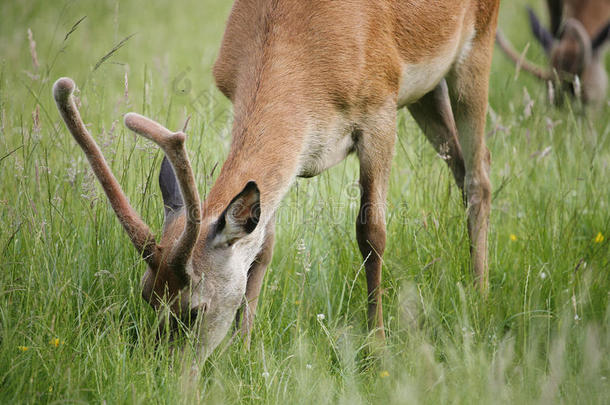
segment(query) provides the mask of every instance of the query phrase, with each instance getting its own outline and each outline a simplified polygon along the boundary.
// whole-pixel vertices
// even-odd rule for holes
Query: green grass
[[[149,403],[368,403],[610,403],[609,375],[610,173],[610,107],[584,113],[579,106],[548,107],[545,87],[524,74],[516,78],[514,69],[499,52],[495,56],[491,84],[488,144],[493,156],[492,177],[494,193],[490,238],[491,291],[485,300],[472,288],[465,217],[458,192],[444,163],[434,152],[407,113],[402,112],[389,196],[388,238],[383,283],[388,345],[385,357],[373,362],[366,356],[365,285],[355,233],[357,163],[354,157],[313,180],[298,180],[281,207],[274,258],[264,284],[250,351],[238,341],[217,351],[204,366],[198,383],[185,384],[189,356],[166,342],[155,344],[156,316],[140,297],[139,279],[145,269],[94,180],[84,157],[65,129],[50,97],[53,80],[71,75],[80,86],[81,111],[134,206],[158,233],[162,224],[162,203],[156,180],[161,154],[153,145],[128,133],[120,121],[127,110],[146,114],[172,128],[179,128],[188,114],[192,116],[188,146],[202,194],[208,190],[229,148],[231,108],[213,85],[211,72],[230,2],[191,0],[169,8],[164,1],[88,1],[76,2],[21,1],[0,3],[0,367],[0,403]],[[500,24],[520,48],[530,39],[519,2],[504,2]],[[26,29],[32,28],[40,67],[33,67]],[[95,65],[125,37],[136,34],[95,70]],[[541,63],[544,59],[535,43],[528,54]],[[527,113],[527,91],[534,103],[531,114]],[[88,17],[65,39],[74,24],[84,16]],[[600,231],[606,240],[594,242]]]

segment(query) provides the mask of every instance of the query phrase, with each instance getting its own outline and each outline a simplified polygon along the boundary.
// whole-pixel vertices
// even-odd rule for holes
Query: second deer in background
[[[604,54],[605,46],[610,36],[610,0],[546,0],[550,18],[550,30],[546,29],[532,9],[528,8],[529,19],[533,34],[544,50],[549,59],[550,69],[540,68],[525,60],[517,53],[502,33],[498,32],[498,43],[508,56],[525,70],[546,81],[558,81],[557,90],[577,97],[590,104],[600,104],[606,101],[608,77],[604,64]]]

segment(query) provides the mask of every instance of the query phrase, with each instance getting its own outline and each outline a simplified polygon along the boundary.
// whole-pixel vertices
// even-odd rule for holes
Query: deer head
[[[608,79],[603,63],[603,53],[604,45],[610,37],[610,23],[608,19],[610,12],[610,3],[604,0],[584,1],[564,1],[548,0],[548,6],[551,16],[551,31],[546,29],[532,9],[528,7],[529,22],[534,36],[543,48],[549,60],[550,69],[542,69],[521,58],[514,50],[500,32],[498,36],[498,43],[507,54],[525,70],[546,81],[559,79],[561,89],[566,90],[569,94],[579,96],[586,102],[599,103],[605,100]]]
[[[149,266],[141,281],[143,298],[155,309],[169,308],[173,320],[196,325],[204,357],[216,347],[228,330],[243,299],[248,267],[253,260],[254,245],[261,242],[262,232],[255,232],[260,218],[260,194],[257,184],[251,181],[220,211],[214,207],[205,206],[211,215],[204,216],[192,168],[185,147],[185,131],[172,132],[154,121],[134,113],[126,114],[124,120],[127,127],[136,133],[156,143],[166,153],[161,165],[159,181],[165,208],[163,233],[159,244],[149,228],[131,206],[107,164],[99,148],[85,127],[73,99],[75,84],[70,78],[61,78],[54,84],[53,91],[56,104],[70,132],[84,152],[112,207],[134,246]]]
[[[592,30],[584,26],[582,22],[575,18],[569,16],[559,28],[555,36],[545,29],[532,9],[528,9],[529,17],[531,27],[535,37],[542,46],[549,59],[551,68],[557,72],[562,81],[563,88],[572,94],[582,95],[583,99],[594,103],[604,101],[607,87],[607,75],[600,56],[604,45],[610,35],[610,23],[608,23],[592,38],[588,32]],[[578,82],[582,83],[582,90],[578,86]]]

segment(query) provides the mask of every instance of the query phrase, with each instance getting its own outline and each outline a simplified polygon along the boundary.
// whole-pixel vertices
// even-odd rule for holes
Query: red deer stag
[[[527,61],[524,61],[502,34],[498,33],[498,43],[505,53],[525,70],[546,81],[559,79],[561,83],[560,89],[581,98],[585,102],[592,104],[600,104],[606,101],[608,77],[604,64],[604,55],[605,45],[610,37],[610,0],[547,0],[550,17],[550,31],[546,30],[532,9],[528,9],[530,23],[534,36],[542,46],[549,59],[551,69],[542,69]]]
[[[274,213],[296,177],[314,177],[354,152],[360,161],[361,206],[356,226],[358,244],[364,260],[368,293],[368,325],[382,341],[384,337],[380,288],[382,260],[386,242],[385,204],[396,133],[397,109],[406,106],[436,149],[449,157],[446,161],[463,193],[467,211],[474,276],[481,291],[488,287],[487,238],[490,206],[489,155],[484,138],[489,77],[499,4],[498,0],[393,1],[267,0],[237,0],[234,4],[213,72],[218,88],[233,102],[234,114],[231,149],[217,179],[202,205],[184,144],[184,132],[172,132],[145,117],[131,112],[125,116],[126,127],[158,144],[166,152],[159,179],[165,206],[165,222],[160,243],[132,208],[80,118],[73,99],[74,81],[64,78],[57,80],[53,93],[66,125],[85,153],[118,218],[149,267],[142,279],[143,298],[157,309],[166,301],[177,318],[189,319],[196,315],[201,356],[203,360],[225,336],[235,318],[246,340],[249,336],[265,270],[271,259],[274,240]]]

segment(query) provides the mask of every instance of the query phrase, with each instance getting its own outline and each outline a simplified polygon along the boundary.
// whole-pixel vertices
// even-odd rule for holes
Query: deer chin
[[[213,287],[213,285],[218,286],[213,277],[208,277],[209,283],[204,289],[203,295],[207,297],[206,291],[210,291],[216,290],[215,294],[207,305],[199,325],[198,336],[202,346],[201,355],[203,358],[207,358],[221,342],[234,322],[238,309],[243,303],[246,290],[248,265],[235,267],[227,274],[222,274],[222,290]],[[199,297],[193,297],[193,301],[197,301]]]
[[[200,311],[201,319],[199,325],[198,336],[202,348],[200,354],[204,359],[209,356],[225,337],[235,319],[237,311],[244,302],[249,266],[253,262],[262,242],[263,232],[255,232],[232,246],[215,248],[213,253],[209,258],[210,270],[204,275],[201,289],[194,292],[191,298],[191,306],[198,306],[205,309]]]
[[[240,299],[231,301],[231,304],[226,303],[220,306],[211,309],[205,312],[200,323],[198,334],[201,347],[200,358],[203,362],[215,350],[227,334],[234,321],[236,313],[241,303],[241,297]],[[245,284],[244,291],[245,293]]]

